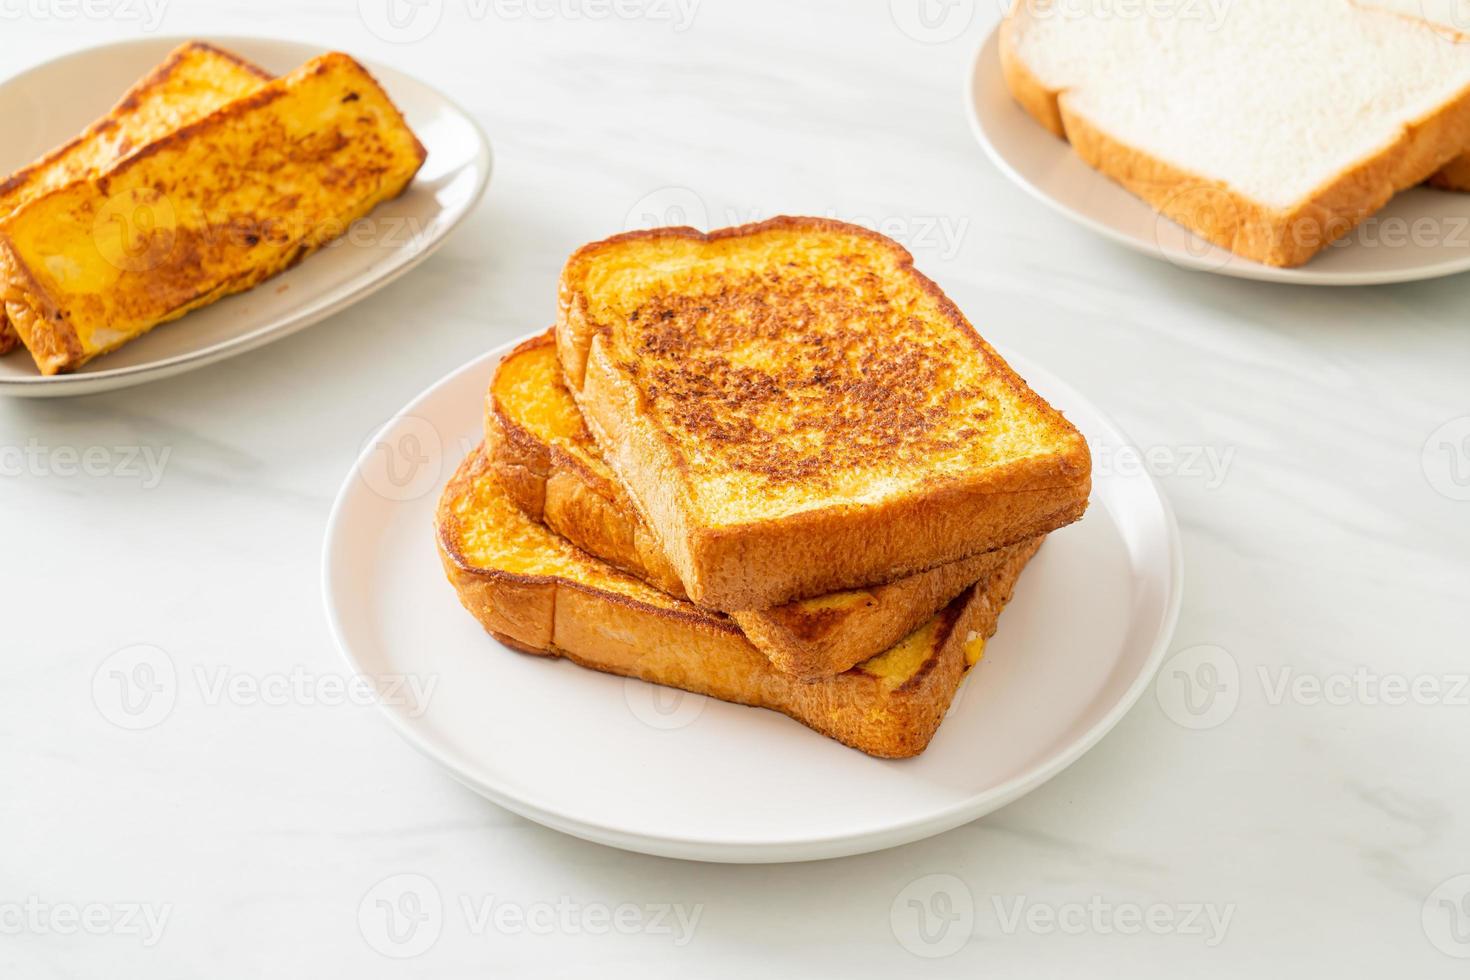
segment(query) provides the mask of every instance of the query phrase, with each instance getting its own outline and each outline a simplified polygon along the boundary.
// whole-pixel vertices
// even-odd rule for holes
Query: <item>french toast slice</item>
[[[529,516],[542,522],[581,549],[681,599],[683,587],[623,488],[601,457],[562,378],[551,331],[523,343],[501,361],[486,395],[486,454],[512,500]],[[1004,559],[1004,552],[988,552],[878,586],[791,602],[765,610],[738,611],[730,614],[749,640],[782,672],[807,680],[839,674],[896,643],[974,583],[990,575]]]
[[[404,190],[423,162],[426,153],[384,91],[361,65],[342,53],[329,53],[143,148],[98,177],[73,183],[28,203],[0,226],[0,283],[7,313],[44,375],[71,370],[157,326],[277,274],[346,231],[350,223]]]
[[[496,639],[523,652],[563,657],[586,667],[782,713],[823,734],[871,755],[905,759],[927,748],[969,667],[978,661],[1021,572],[1040,541],[1014,547],[995,571],[889,650],[836,677],[807,683],[776,670],[729,619],[672,597],[584,553],[523,513],[508,494],[481,448],[464,460],[444,491],[437,510],[436,531],[442,563],[463,605]]]
[[[272,77],[262,69],[233,54],[202,42],[188,42],[174,49],[167,58],[128,91],[114,107],[75,138],[0,181],[0,221],[31,200],[74,181],[94,177],[139,148],[259,88]],[[8,351],[21,342],[0,305],[0,354]]]
[[[562,271],[556,335],[563,373],[604,458],[627,490],[693,602],[727,611],[767,608],[797,599],[889,581],[1046,533],[1081,517],[1090,491],[1091,459],[1082,435],[1018,377],[896,242],[863,228],[823,219],[785,217],[706,234],[684,227],[623,234],[579,249]]]

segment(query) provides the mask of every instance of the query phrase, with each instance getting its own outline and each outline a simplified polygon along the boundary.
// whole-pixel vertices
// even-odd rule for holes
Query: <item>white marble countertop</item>
[[[254,978],[687,975],[1002,976],[1464,976],[1470,951],[1470,633],[1470,350],[1464,277],[1386,289],[1303,290],[1193,274],[1107,244],[1024,197],[988,164],[966,127],[959,91],[969,58],[999,13],[997,0],[930,0],[928,28],[910,0],[616,0],[404,0],[390,22],[384,0],[289,3],[284,0],[0,0],[0,76],[89,44],[157,34],[271,34],[339,48],[396,65],[448,91],[480,120],[496,146],[497,170],[482,208],[437,256],[367,302],[284,342],[186,376],[100,397],[0,404],[6,638],[0,662],[0,975],[14,977]],[[516,818],[463,789],[397,737],[373,707],[320,703],[321,679],[346,675],[322,617],[318,559],[329,503],[358,448],[373,428],[429,383],[487,348],[551,322],[559,264],[576,245],[676,208],[710,227],[795,211],[875,223],[907,244],[988,337],[1027,353],[1089,393],[1146,448],[1181,518],[1188,590],[1170,668],[1118,729],[1071,770],[1003,812],[930,841],[862,858],[784,867],[722,867],[648,858],[583,843]],[[93,678],[108,655],[137,643],[165,649],[184,679],[172,714],[144,732],[118,728],[94,700]],[[385,878],[424,875],[445,899],[430,947],[411,960],[358,919]],[[1190,714],[1182,684],[1207,662],[1224,686],[1208,712]],[[916,879],[974,906],[929,904],[922,923],[906,900]],[[88,451],[107,466],[74,472]]]

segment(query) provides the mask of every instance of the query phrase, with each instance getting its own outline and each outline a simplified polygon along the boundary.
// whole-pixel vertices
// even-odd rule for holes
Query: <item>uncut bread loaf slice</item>
[[[1081,434],[1012,372],[898,243],[860,227],[815,218],[781,218],[706,235],[684,227],[625,234],[579,249],[562,272],[556,336],[564,375],[589,429],[693,602],[722,610],[764,609],[798,599],[886,582],[1043,534],[1082,516],[1090,488],[1090,455]]]
[[[512,350],[498,367],[486,396],[486,454],[508,494],[523,511],[589,553],[682,599],[683,587],[619,482],[606,465],[562,379],[551,331]],[[770,609],[737,611],[730,614],[749,640],[782,671],[807,680],[838,674],[890,647],[980,579],[988,577],[1005,559],[1006,551],[993,551],[944,565],[885,584],[790,602]]]
[[[423,162],[426,153],[384,91],[361,65],[342,53],[329,53],[143,148],[97,178],[75,182],[30,202],[0,226],[0,285],[8,315],[44,375],[71,370],[153,328],[277,274],[346,231],[350,223],[404,190]]]
[[[93,177],[141,147],[259,88],[271,76],[262,69],[228,52],[203,43],[191,42],[179,46],[143,79],[133,86],[107,114],[92,124],[83,133],[0,182],[0,221],[33,199],[72,182]],[[20,344],[20,337],[11,326],[0,302],[0,354]]]
[[[979,659],[1020,574],[1040,541],[1013,547],[992,573],[887,651],[836,677],[806,683],[774,669],[728,619],[674,598],[582,552],[522,512],[510,499],[485,456],[478,450],[463,462],[441,496],[437,514],[437,539],[444,568],[464,607],[499,641],[524,652],[563,657],[587,667],[742,704],[778,711],[825,735],[873,756],[904,759],[921,753],[930,743],[967,671]]]
[[[1470,44],[1459,44],[1436,24],[1347,0],[1222,0],[1220,5],[1171,3],[1144,5],[1133,16],[1121,17],[1050,0],[1019,0],[1001,28],[1001,56],[1007,82],[1017,101],[1042,124],[1069,142],[1082,159],[1193,232],[1244,257],[1274,266],[1299,266],[1381,208],[1397,192],[1425,181],[1470,147]]]

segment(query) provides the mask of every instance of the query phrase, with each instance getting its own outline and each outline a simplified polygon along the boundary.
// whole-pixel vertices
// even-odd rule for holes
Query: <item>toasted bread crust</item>
[[[988,579],[1011,556],[1011,549],[1002,549],[955,562],[872,588],[835,594],[845,602],[835,607],[799,601],[764,610],[738,611],[730,614],[749,641],[766,655],[778,670],[807,681],[837,675],[896,643],[975,583]]]
[[[182,44],[171,52],[167,58],[125,93],[106,115],[92,123],[79,135],[0,181],[0,210],[10,210],[16,206],[16,198],[23,195],[30,186],[46,176],[45,172],[89,142],[122,126],[125,117],[137,109],[149,91],[168,84],[193,57],[206,52],[212,57],[225,60],[241,71],[255,77],[263,84],[273,77],[265,70],[234,54],[207,43],[194,41]],[[123,154],[137,147],[121,147]]]
[[[528,575],[472,565],[459,545],[459,522],[454,504],[489,463],[472,455],[451,480],[439,504],[437,532],[441,561],[464,607],[493,635],[521,651],[563,657],[588,668],[670,686],[736,703],[776,710],[823,734],[874,756],[903,759],[919,754],[928,746],[969,666],[965,646],[990,635],[1036,543],[1015,550],[988,579],[970,589],[938,616],[924,661],[901,683],[858,669],[819,682],[805,683],[774,669],[728,620],[684,604],[677,610],[649,604],[566,578]]]
[[[706,234],[686,227],[626,233],[582,248],[568,261],[561,280],[556,342],[568,383],[606,460],[624,484],[693,601],[726,611],[761,609],[802,598],[889,581],[1043,534],[1081,517],[1090,489],[1090,456],[1081,435],[1018,378],[933,282],[913,268],[911,255],[898,244],[866,229],[826,219],[784,217]],[[1064,449],[1041,456],[927,479],[916,488],[870,503],[810,507],[779,518],[758,518],[720,527],[703,520],[686,487],[696,476],[663,420],[653,420],[648,385],[681,405],[692,402],[709,362],[682,368],[676,356],[653,381],[635,376],[640,366],[620,363],[610,348],[613,326],[596,322],[584,289],[590,263],[606,252],[633,243],[672,239],[711,244],[770,232],[851,236],[885,256],[897,278],[933,302],[945,324],[972,357],[984,363],[995,386],[1017,405],[1048,421]],[[750,450],[756,440],[728,430],[706,411],[673,416],[687,438],[735,459],[733,468],[762,475],[780,486],[814,477],[822,463],[818,457],[789,458]],[[721,408],[736,408],[745,389],[753,402],[746,418],[780,404],[780,385],[729,366],[717,387]],[[843,387],[843,399],[859,390],[853,427],[843,423],[838,434],[859,432],[856,420],[873,416],[891,383],[864,392],[862,384]],[[927,376],[922,365],[905,356],[888,382]],[[911,423],[883,429],[885,444],[903,444]],[[901,415],[911,420],[917,416],[903,396],[892,395]],[[826,415],[808,411],[802,423],[821,427]],[[914,443],[918,452],[937,445],[920,433]],[[655,339],[655,347],[675,354],[671,338]],[[860,453],[856,439],[844,452]]]
[[[622,488],[556,445],[541,439],[517,422],[517,414],[504,404],[505,397],[493,381],[487,390],[485,418],[486,453],[514,502],[529,516],[546,524],[571,542],[612,565],[637,576],[677,598],[685,598],[683,587],[647,526],[637,518]],[[519,344],[501,363],[555,344],[550,331]]]
[[[1441,189],[1459,192],[1470,192],[1470,155],[1462,155],[1449,163],[1434,175],[1429,182],[1431,186]]]
[[[100,170],[96,156],[101,155],[105,163],[116,162],[137,147],[128,131],[134,128],[147,132],[153,129],[154,121],[138,113],[150,94],[167,88],[197,59],[203,57],[228,65],[240,74],[262,84],[270,79],[269,73],[234,54],[201,42],[187,42],[174,49],[167,58],[125,93],[107,114],[90,125],[81,134],[0,181],[0,221],[33,197],[64,182],[96,175]],[[0,355],[20,346],[21,340],[0,302]],[[107,154],[98,149],[107,139],[121,132],[116,144]]]
[[[349,223],[405,189],[425,157],[423,146],[409,133],[400,113],[366,70],[346,55],[332,52],[224,107],[151,143],[95,179],[72,184],[27,203],[0,230],[0,284],[8,313],[44,375],[70,370],[158,325],[278,274],[347,230]],[[247,164],[216,172],[133,176],[162,153],[185,153],[233,137],[256,139],[248,148],[254,152],[277,135],[266,123],[258,135],[245,125],[252,114],[332,73],[357,86],[341,103],[373,99],[381,116],[341,109],[330,131],[322,119],[309,141],[272,144],[279,156],[271,175],[314,167],[332,178],[320,182],[320,198],[292,208],[290,214],[236,212],[205,197],[215,182],[225,182],[242,201],[250,198]],[[177,195],[180,222],[147,237],[144,248],[161,254],[144,268],[120,267],[116,288],[58,300],[17,244],[23,227],[34,235],[52,223],[52,209],[80,222],[121,193],[169,201]],[[90,304],[92,316],[119,315],[123,322],[115,328],[111,317],[89,328],[101,330],[104,342],[89,344],[74,320],[77,307]],[[374,154],[372,165],[353,169],[348,153]],[[381,141],[366,146],[361,139],[367,131],[384,134]],[[389,146],[397,141],[407,148],[395,158]],[[383,123],[375,130],[365,121],[374,118]],[[111,297],[112,309],[98,297]]]
[[[486,394],[486,454],[511,499],[528,516],[542,522],[585,551],[676,596],[683,597],[682,588],[623,488],[604,471],[588,465],[559,441],[536,434],[522,421],[533,408],[523,400],[534,397],[541,412],[570,398],[555,373],[554,338],[550,331],[521,344],[503,359]],[[990,552],[881,585],[761,610],[738,612],[732,615],[748,639],[780,670],[806,680],[834,676],[893,645],[977,581],[987,577],[1004,558],[1005,552]],[[520,365],[551,359],[551,370],[530,375],[556,387],[554,391],[526,392]],[[569,443],[581,446],[591,440],[584,430]],[[575,417],[574,404],[563,409]]]
[[[1395,194],[1432,178],[1438,186],[1451,186],[1460,178],[1470,187],[1470,164],[1458,161],[1470,141],[1470,86],[1432,113],[1405,126],[1401,137],[1378,153],[1330,179],[1292,208],[1282,209],[1258,202],[1218,181],[1184,169],[1115,139],[1072,108],[1064,91],[1049,88],[1037,78],[1016,51],[1017,17],[1026,0],[1018,0],[1001,26],[1000,53],[1004,77],[1015,101],[1053,134],[1068,141],[1080,158],[1170,219],[1211,242],[1248,259],[1275,267],[1301,266],[1383,207]]]

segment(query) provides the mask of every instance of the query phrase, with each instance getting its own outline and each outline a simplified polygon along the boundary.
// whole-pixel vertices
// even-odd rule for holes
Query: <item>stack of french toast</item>
[[[342,235],[354,221],[405,190],[422,166],[427,154],[385,91],[362,65],[343,53],[325,53],[279,79],[231,52],[192,41],[179,47],[123,95],[114,108],[75,138],[0,181],[0,354],[24,344],[42,375],[69,372],[170,320],[265,281]]]
[[[485,442],[459,466],[438,503],[436,530],[442,561],[463,605],[501,642],[524,652],[567,658],[586,667],[783,713],[823,734],[879,758],[915,757],[929,745],[968,670],[979,661],[1024,568],[1050,532],[1082,517],[1091,489],[1091,458],[1082,434],[1013,372],[898,243],[862,228],[822,219],[786,217],[706,234],[684,227],[629,233],[583,247],[564,266],[555,328],[514,348],[497,367],[485,400]]]

